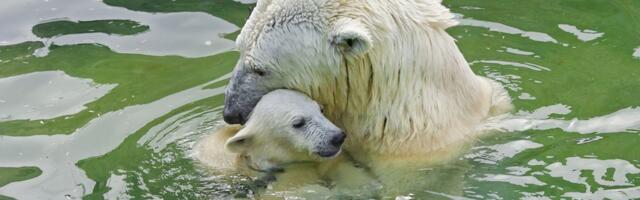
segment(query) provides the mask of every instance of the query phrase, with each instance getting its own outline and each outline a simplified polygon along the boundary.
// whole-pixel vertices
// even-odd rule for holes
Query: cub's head
[[[261,169],[269,169],[284,164],[296,162],[315,161],[334,157],[339,154],[346,135],[323,115],[320,106],[306,95],[292,90],[275,90],[263,96],[254,109],[243,129],[227,141],[226,148],[232,152],[244,154],[251,159],[251,164]]]

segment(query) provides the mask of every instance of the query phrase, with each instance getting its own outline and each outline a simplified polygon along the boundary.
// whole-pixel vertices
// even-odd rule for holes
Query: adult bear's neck
[[[349,132],[350,142],[346,146],[352,151],[380,152],[386,155],[393,154],[395,150],[399,154],[419,151],[426,152],[443,148],[448,144],[466,139],[472,130],[486,115],[489,109],[490,88],[485,81],[474,74],[451,37],[443,30],[431,29],[412,32],[405,30],[404,35],[395,39],[377,38],[373,48],[365,55],[357,59],[343,61],[340,77],[336,81],[333,96],[321,95],[326,98],[315,98],[329,108],[329,117]]]
[[[455,23],[449,10],[436,1],[412,1],[412,6],[407,6],[404,0],[385,1],[350,0],[341,2],[341,17],[346,17],[360,21],[368,28],[372,38],[372,48],[364,55],[357,58],[345,58],[342,63],[340,75],[332,82],[327,83],[320,88],[308,88],[313,98],[325,106],[326,114],[332,121],[346,130],[348,137],[345,148],[355,156],[379,154],[388,155],[418,155],[439,150],[450,144],[466,140],[487,114],[491,97],[491,87],[488,82],[474,74],[450,35],[444,30]]]

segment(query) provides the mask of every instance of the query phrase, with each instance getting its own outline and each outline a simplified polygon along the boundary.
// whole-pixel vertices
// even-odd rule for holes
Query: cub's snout
[[[328,142],[324,145],[322,147],[316,148],[318,149],[315,153],[319,156],[323,158],[332,158],[336,156],[341,152],[342,146],[346,138],[346,134],[343,133],[345,132],[339,131],[338,133],[330,137],[329,142]]]
[[[335,147],[341,147],[345,140],[346,136],[343,132],[340,132],[338,135],[334,136],[331,140],[331,145]]]

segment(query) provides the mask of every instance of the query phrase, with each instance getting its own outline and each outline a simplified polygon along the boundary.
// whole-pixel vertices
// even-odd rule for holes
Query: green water
[[[68,198],[111,199],[123,198],[206,199],[211,197],[242,196],[256,187],[239,179],[212,176],[193,159],[192,145],[202,136],[212,131],[220,121],[223,88],[238,55],[233,49],[233,39],[249,14],[251,5],[228,0],[106,0],[102,1],[60,0],[37,1],[10,0],[0,5],[0,116],[0,199],[64,199]],[[465,198],[476,199],[557,198],[632,199],[640,196],[640,1],[632,0],[493,1],[449,0],[444,3],[461,17],[461,25],[450,29],[474,71],[505,84],[516,106],[513,116],[497,124],[505,132],[481,140],[461,159],[461,163],[443,167],[444,172],[436,177],[459,186],[445,189],[441,187],[426,188],[406,195],[416,198]],[[449,174],[447,167],[456,169]]]

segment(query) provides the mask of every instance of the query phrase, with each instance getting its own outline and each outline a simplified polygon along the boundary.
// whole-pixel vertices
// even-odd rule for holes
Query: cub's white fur
[[[364,169],[356,167],[345,153],[340,153],[341,141],[338,145],[330,143],[333,138],[342,134],[342,130],[338,128],[325,118],[321,112],[319,105],[302,93],[286,90],[276,90],[264,96],[258,104],[246,125],[242,127],[238,125],[229,125],[221,128],[215,133],[203,139],[197,146],[198,158],[208,166],[222,172],[236,172],[252,175],[251,169],[256,171],[271,172],[275,169],[284,169],[283,173],[276,173],[276,180],[270,189],[274,191],[295,191],[296,188],[317,189],[322,188],[318,184],[327,180],[329,184],[340,190],[367,189],[374,186],[376,182]],[[286,195],[305,196],[310,196],[300,193]],[[327,195],[329,190],[325,187],[322,195]]]

